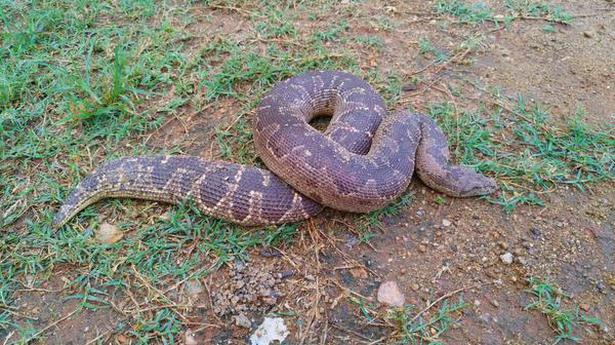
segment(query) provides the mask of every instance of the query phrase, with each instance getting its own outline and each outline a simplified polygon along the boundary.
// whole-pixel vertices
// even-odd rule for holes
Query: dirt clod
[[[278,275],[262,268],[253,268],[247,264],[242,264],[232,268],[230,272],[230,279],[214,290],[212,298],[213,300],[213,309],[216,314],[220,316],[231,314],[239,314],[244,312],[253,311],[265,312],[268,307],[277,303],[282,294],[278,289],[277,285],[281,283],[281,279],[277,277]]]

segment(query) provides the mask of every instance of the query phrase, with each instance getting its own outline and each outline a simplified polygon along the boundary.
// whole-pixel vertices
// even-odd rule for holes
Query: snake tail
[[[296,222],[311,217],[322,210],[322,206],[296,192],[280,179],[267,170],[232,163],[210,161],[194,156],[144,156],[118,159],[102,165],[77,185],[56,214],[53,223],[56,228],[63,225],[84,208],[104,198],[121,197],[160,201],[176,204],[192,200],[202,212],[213,217],[225,219],[242,225],[255,226]],[[259,186],[257,191],[254,186]]]

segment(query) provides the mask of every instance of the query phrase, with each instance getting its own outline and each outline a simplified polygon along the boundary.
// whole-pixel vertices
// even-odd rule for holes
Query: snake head
[[[475,196],[486,195],[490,194],[494,192],[498,189],[497,185],[494,179],[485,176],[477,173],[473,171],[469,171],[463,179],[463,188],[459,192],[459,197],[470,197]]]

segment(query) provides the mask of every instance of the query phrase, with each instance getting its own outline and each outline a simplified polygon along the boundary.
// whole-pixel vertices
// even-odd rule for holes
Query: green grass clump
[[[502,23],[507,24],[516,19],[542,19],[548,22],[567,24],[572,22],[573,16],[567,12],[560,6],[544,2],[529,0],[506,0],[505,5],[507,12],[504,14],[496,15],[493,9],[483,2],[470,3],[462,0],[438,0],[433,10],[438,14],[444,14],[453,16],[459,19],[460,23],[475,24],[473,25],[489,22],[496,24]]]
[[[370,47],[376,49],[377,51],[381,51],[384,47],[385,46],[384,41],[383,39],[377,36],[369,36],[366,35],[362,36],[356,36],[355,41],[361,45],[366,47]]]
[[[467,2],[458,0],[440,0],[436,2],[435,9],[436,13],[441,14],[448,14],[458,18],[462,22],[467,23],[478,24],[493,21],[494,16],[492,11],[485,3],[479,2],[468,4]]]
[[[524,308],[527,310],[537,310],[546,316],[551,327],[557,334],[555,338],[555,344],[565,340],[568,340],[580,343],[581,339],[579,336],[575,335],[576,329],[581,323],[590,326],[598,326],[603,323],[600,319],[581,314],[577,305],[574,309],[566,309],[562,308],[561,303],[563,298],[569,298],[559,288],[552,284],[539,278],[534,277],[530,277],[528,281],[530,288],[528,291],[534,296],[533,300]]]
[[[573,16],[562,8],[561,6],[552,4],[547,2],[539,2],[527,0],[506,0],[506,6],[512,15],[524,17],[544,18],[546,20],[552,22],[564,24],[569,24],[572,22]]]
[[[457,302],[452,303],[446,299],[441,302],[439,307],[435,312],[428,316],[422,315],[415,315],[413,311],[415,307],[411,305],[396,309],[391,309],[386,317],[387,321],[393,324],[397,328],[394,336],[397,340],[396,344],[408,344],[417,345],[421,344],[434,345],[443,345],[444,343],[440,340],[441,336],[449,330],[449,328],[459,321],[454,317],[468,306],[461,297]]]
[[[448,59],[448,55],[446,53],[435,47],[433,45],[428,39],[422,38],[419,41],[419,53],[423,55],[427,55],[431,54],[435,59],[437,63],[441,63],[446,61]]]
[[[360,314],[367,323],[367,325],[381,321],[387,324],[393,331],[387,336],[388,342],[392,344],[415,345],[445,345],[440,338],[454,325],[458,323],[458,316],[468,305],[461,296],[457,302],[451,302],[450,299],[444,299],[430,306],[429,310],[424,310],[417,313],[415,305],[407,305],[397,308],[389,308],[382,313],[377,310],[378,305],[369,303],[365,299],[357,297],[351,296],[349,298],[350,302],[357,306]]]
[[[584,113],[581,109],[562,126],[551,121],[547,112],[537,104],[526,104],[525,98],[519,97],[515,108],[510,112],[504,112],[502,108],[497,108],[495,113],[484,115],[485,109],[474,112],[457,112],[451,103],[433,104],[428,111],[438,122],[448,136],[452,154],[462,163],[476,168],[497,178],[501,189],[499,196],[491,201],[501,205],[510,212],[517,204],[543,204],[541,195],[553,190],[557,185],[571,185],[583,190],[586,183],[611,180],[615,177],[615,139],[612,125],[607,125],[603,128],[591,128],[583,120]]]

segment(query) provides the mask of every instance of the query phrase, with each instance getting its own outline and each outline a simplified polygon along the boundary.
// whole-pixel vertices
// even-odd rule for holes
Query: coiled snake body
[[[352,212],[368,212],[382,207],[405,191],[415,170],[426,185],[451,196],[464,197],[491,193],[497,188],[494,181],[467,168],[450,164],[446,137],[431,119],[423,115],[403,112],[387,117],[383,100],[367,83],[350,74],[336,71],[319,71],[306,73],[280,82],[263,98],[253,122],[254,140],[257,153],[271,171],[227,162],[211,161],[191,156],[149,156],[119,159],[102,165],[80,183],[69,196],[54,218],[54,226],[61,226],[86,206],[106,197],[128,197],[177,203],[192,199],[205,214],[246,225],[265,225],[298,221],[316,215],[324,206]],[[332,115],[331,123],[323,134],[309,125],[310,120],[321,115]]]

